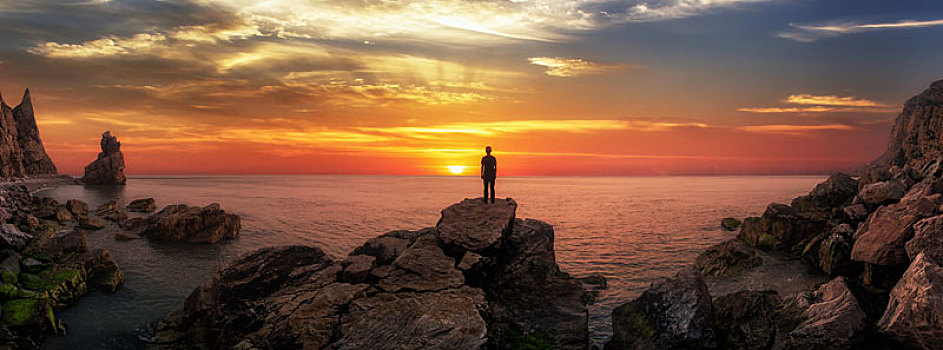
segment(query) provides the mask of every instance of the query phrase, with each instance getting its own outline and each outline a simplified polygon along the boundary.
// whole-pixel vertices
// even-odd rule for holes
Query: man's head
[[[487,154],[491,155],[490,154],[492,151],[492,147],[490,146],[486,146],[485,150],[486,154]]]

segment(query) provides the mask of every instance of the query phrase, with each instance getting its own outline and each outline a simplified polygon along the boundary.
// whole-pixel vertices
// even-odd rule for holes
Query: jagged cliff
[[[34,114],[30,93],[27,89],[20,104],[12,108],[0,97],[0,177],[20,177],[36,175],[56,174],[57,169],[46,152],[40,137]]]
[[[908,100],[897,118],[891,135],[886,153],[876,160],[874,165],[893,166],[904,166],[919,167],[943,155],[943,79],[932,83],[929,88]]]

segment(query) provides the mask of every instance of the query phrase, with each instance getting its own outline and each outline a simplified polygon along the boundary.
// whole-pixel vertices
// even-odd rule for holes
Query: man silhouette
[[[489,192],[490,187],[490,198],[492,205],[495,200],[495,191],[496,169],[497,163],[495,157],[491,155],[492,149],[491,145],[485,148],[486,155],[481,160],[481,178],[483,179],[484,191],[483,201],[488,204]]]

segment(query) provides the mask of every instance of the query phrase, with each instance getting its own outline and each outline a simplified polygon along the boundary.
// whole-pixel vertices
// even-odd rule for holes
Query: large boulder
[[[908,257],[913,261],[919,253],[924,253],[929,258],[935,261],[943,261],[943,214],[922,220],[913,225],[914,237],[905,244],[905,249]]]
[[[866,315],[848,287],[844,277],[837,277],[831,281],[820,286],[816,291],[802,293],[785,304],[779,311],[777,345],[774,349],[802,350],[836,350],[853,349],[862,341],[867,325]]]
[[[929,185],[922,183],[917,185],[898,203],[881,207],[870,216],[867,221],[861,224],[855,234],[854,244],[851,255],[852,260],[880,266],[891,266],[907,264],[909,260],[905,248],[905,243],[913,237],[913,231],[912,226],[918,221],[936,214],[940,204],[928,199]]]
[[[510,233],[514,221],[517,204],[513,199],[498,200],[495,204],[489,204],[479,199],[466,199],[461,202],[450,206],[442,210],[442,216],[436,226],[439,240],[449,252],[480,251],[490,248],[496,248],[502,236]]]
[[[704,251],[697,257],[696,262],[702,274],[709,276],[724,276],[736,274],[762,264],[762,259],[758,256],[755,249],[740,239],[733,238],[713,246]]]
[[[439,246],[434,235],[427,234],[420,237],[392,262],[393,269],[388,276],[380,281],[377,285],[380,289],[390,292],[397,292],[402,290],[415,291],[435,291],[458,287],[464,284],[464,277],[461,271],[455,268],[455,261],[446,255]]]
[[[749,218],[744,221],[738,237],[748,243],[759,248],[787,251],[800,243],[818,235],[826,229],[827,225],[825,221],[805,217],[788,205],[774,203],[769,205],[761,218]]]
[[[154,240],[169,241],[176,241],[192,243],[216,243],[224,239],[231,239],[237,236],[241,226],[241,222],[238,215],[226,213],[217,202],[204,207],[188,206],[184,204],[170,205],[147,218],[144,222],[140,234]]]
[[[583,288],[579,280],[560,270],[555,261],[554,245],[554,232],[551,225],[532,219],[516,219],[511,234],[504,238],[498,257],[481,264],[479,270],[483,276],[480,282],[489,303],[487,311],[489,321],[488,330],[489,344],[500,349],[519,347],[520,337],[533,337],[555,349],[586,350],[588,343],[588,315]]]
[[[887,307],[883,315],[876,325],[879,331],[902,343],[915,348],[930,349],[939,349],[943,341],[943,267],[935,260],[921,251],[915,258],[896,286],[892,289]]]
[[[15,250],[21,250],[32,237],[31,236],[20,231],[15,225],[4,223],[0,225],[0,249],[5,248],[9,248]]]
[[[717,341],[719,349],[740,350],[767,350],[773,346],[776,333],[776,312],[782,302],[779,296],[775,291],[747,291],[737,292],[720,297],[714,301],[715,327],[717,335]]]
[[[677,273],[674,277],[653,283],[651,287],[634,300],[618,307],[612,313],[613,337],[604,347],[608,350],[633,349],[693,349],[714,345],[714,332],[712,327],[713,309],[711,298],[703,277],[695,265],[689,265]]]
[[[898,201],[906,194],[907,188],[901,181],[895,180],[889,180],[866,185],[861,190],[855,200],[855,204],[863,204],[869,206],[874,206],[893,203]]]
[[[124,185],[126,182],[126,177],[124,173],[125,165],[123,154],[120,150],[120,141],[107,130],[102,136],[100,144],[102,150],[98,155],[97,159],[85,167],[85,173],[81,181],[86,185]]]
[[[797,211],[805,216],[817,219],[827,219],[840,216],[845,205],[849,204],[858,192],[858,182],[849,175],[842,173],[834,173],[827,180],[819,184],[806,196],[798,197],[792,201],[791,206]]]

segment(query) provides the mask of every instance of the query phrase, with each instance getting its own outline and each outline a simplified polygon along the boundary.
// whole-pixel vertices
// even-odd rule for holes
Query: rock
[[[389,292],[395,292],[403,290],[414,291],[435,291],[459,287],[465,282],[462,272],[456,269],[454,260],[446,255],[438,245],[434,234],[427,234],[420,237],[395,260],[391,263],[394,268],[387,277],[380,281],[377,285],[380,289]]]
[[[584,277],[578,279],[585,285],[595,286],[599,289],[607,289],[608,287],[607,279],[601,275],[592,275]]]
[[[588,317],[585,294],[580,281],[561,271],[556,263],[553,246],[554,234],[552,226],[538,220],[528,219],[516,219],[511,233],[505,238],[495,262],[479,267],[484,279],[481,284],[488,302],[488,342],[494,348],[504,349],[513,348],[527,348],[519,342],[521,337],[531,337],[539,344],[545,344],[552,349],[586,349],[589,344],[587,327]]]
[[[340,280],[344,282],[355,284],[365,282],[367,279],[371,270],[376,266],[376,258],[368,255],[351,255],[343,262],[344,270],[342,271]]]
[[[341,350],[377,349],[479,349],[484,345],[487,325],[477,310],[485,301],[480,289],[464,287],[457,290],[448,290],[431,293],[422,293],[410,298],[398,299],[378,304],[374,307],[355,311],[342,318],[341,335],[333,348]]]
[[[807,218],[801,215],[788,205],[773,203],[768,206],[762,217],[758,218],[748,218],[744,222],[738,237],[751,245],[762,249],[789,250],[800,243],[818,235],[826,229],[826,222]]]
[[[102,136],[101,145],[102,152],[99,153],[97,159],[85,167],[85,174],[81,181],[86,185],[124,185],[127,181],[124,173],[125,167],[124,157],[120,149],[120,144],[115,137],[111,135],[110,131],[106,131]]]
[[[891,266],[905,264],[909,262],[905,249],[905,243],[913,237],[912,225],[920,220],[934,215],[939,205],[935,203],[918,193],[920,185],[916,185],[902,202],[878,208],[857,230],[851,256],[852,260],[876,265]]]
[[[22,249],[31,238],[32,237],[22,232],[15,226],[11,224],[3,223],[5,224],[0,224],[0,249],[9,248],[18,251]]]
[[[12,284],[17,283],[21,268],[21,263],[22,257],[18,252],[10,250],[0,251],[0,256],[2,256],[2,260],[0,260],[0,279],[3,283]]]
[[[352,254],[361,254],[376,257],[378,265],[387,265],[393,262],[402,252],[406,250],[416,237],[429,233],[434,234],[435,228],[424,229],[426,230],[414,231],[393,231],[368,240],[361,246],[354,249]]]
[[[145,218],[133,217],[132,218],[122,219],[118,224],[120,228],[130,231],[134,231],[140,228],[144,224]]]
[[[842,224],[835,227],[830,231],[820,235],[808,242],[802,253],[802,259],[806,264],[830,277],[835,277],[839,275],[848,273],[852,270],[853,266],[850,258],[851,254],[854,230],[847,224]]]
[[[938,349],[943,342],[943,267],[927,254],[919,252],[903,276],[890,293],[890,300],[884,313],[876,325],[878,330],[903,344],[907,344],[914,348],[931,349]]]
[[[192,243],[216,243],[224,239],[235,238],[238,234],[241,225],[239,216],[227,213],[221,209],[217,202],[203,207],[191,207],[184,204],[172,205],[167,206],[159,212],[152,215],[145,220],[140,234],[154,240],[169,241],[176,241]]]
[[[758,257],[755,249],[736,237],[713,246],[704,251],[697,258],[696,262],[702,274],[710,276],[722,276],[733,275],[743,271],[762,264],[762,259]]]
[[[498,201],[494,204],[488,204],[479,199],[466,199],[461,202],[450,206],[443,210],[441,218],[436,226],[438,233],[438,238],[448,250],[465,251],[480,251],[490,248],[495,248],[503,234],[510,233],[514,221],[517,204],[514,200],[510,199]]]
[[[64,224],[72,221],[73,217],[72,213],[64,206],[60,206],[55,209],[54,214],[55,220],[61,224]]]
[[[471,252],[466,252],[462,258],[457,266],[457,268],[463,271],[470,270],[474,268],[482,261],[483,257],[477,253]]]
[[[613,312],[613,337],[604,347],[608,350],[631,349],[689,349],[705,347],[713,347],[714,335],[712,327],[713,309],[710,295],[702,275],[698,271],[696,266],[690,265],[680,271],[672,278],[657,282],[633,301],[618,307]]]
[[[46,152],[43,144],[40,138],[39,131],[36,123],[29,90],[27,89],[20,104],[12,110],[13,117],[16,123],[17,135],[17,141],[22,152],[23,156],[22,162],[25,175],[33,175],[54,174],[58,173],[56,167]]]
[[[154,198],[147,198],[143,199],[136,199],[130,202],[127,206],[128,211],[135,212],[151,212],[157,210],[156,204]]]
[[[730,231],[734,231],[738,230],[742,223],[738,220],[737,219],[728,217],[729,218],[723,218],[721,221],[721,227],[725,230]]]
[[[815,291],[803,293],[785,305],[780,311],[781,316],[778,322],[779,339],[782,343],[782,349],[796,350],[803,349],[815,350],[852,349],[863,339],[863,333],[866,329],[866,315],[859,306],[857,301],[847,286],[844,277],[837,277],[831,281],[822,285]]]
[[[79,228],[87,230],[99,230],[104,228],[104,223],[94,218],[84,217],[80,217],[78,221],[79,225],[78,224]]]
[[[843,212],[846,218],[854,222],[858,222],[862,221],[866,219],[870,213],[865,205],[861,204],[855,204],[844,207]]]
[[[737,350],[753,350],[770,349],[774,345],[776,330],[776,312],[782,302],[776,291],[741,291],[717,298],[713,304],[718,347],[722,349]]]
[[[23,165],[24,158],[22,149],[18,142],[18,131],[12,108],[7,105],[0,96],[0,159],[5,160],[0,163],[0,177],[6,178],[17,177],[22,177],[27,174]]]
[[[138,239],[138,237],[126,234],[121,232],[117,232],[116,234],[115,232],[115,239],[121,241],[127,241],[131,240]]]
[[[943,214],[922,220],[913,225],[914,237],[905,244],[905,248],[907,255],[911,260],[915,260],[916,256],[921,252],[927,255],[927,257],[934,261],[943,261]]]
[[[46,268],[48,264],[45,264],[33,258],[26,258],[21,261],[21,266],[23,270],[29,273],[36,273]]]
[[[873,183],[862,188],[855,200],[855,204],[861,204],[873,206],[898,202],[905,195],[907,188],[900,181],[892,180]]]
[[[846,205],[850,204],[858,191],[858,182],[847,174],[841,173],[834,173],[827,180],[819,184],[806,196],[799,197],[792,201],[791,205],[795,210],[803,215],[814,219],[825,220],[838,216],[842,213],[841,209]]]
[[[109,292],[115,292],[120,285],[124,283],[124,276],[117,263],[108,250],[97,250],[88,252],[79,258],[82,265],[87,274],[87,286],[91,289],[100,289]]]
[[[86,217],[89,211],[89,207],[88,204],[80,200],[75,199],[71,199],[66,202],[65,206],[71,214],[77,217]]]
[[[70,253],[80,253],[88,251],[89,249],[86,236],[84,232],[80,230],[63,230],[56,232],[51,244],[45,247],[45,250],[57,254],[62,255]]]

